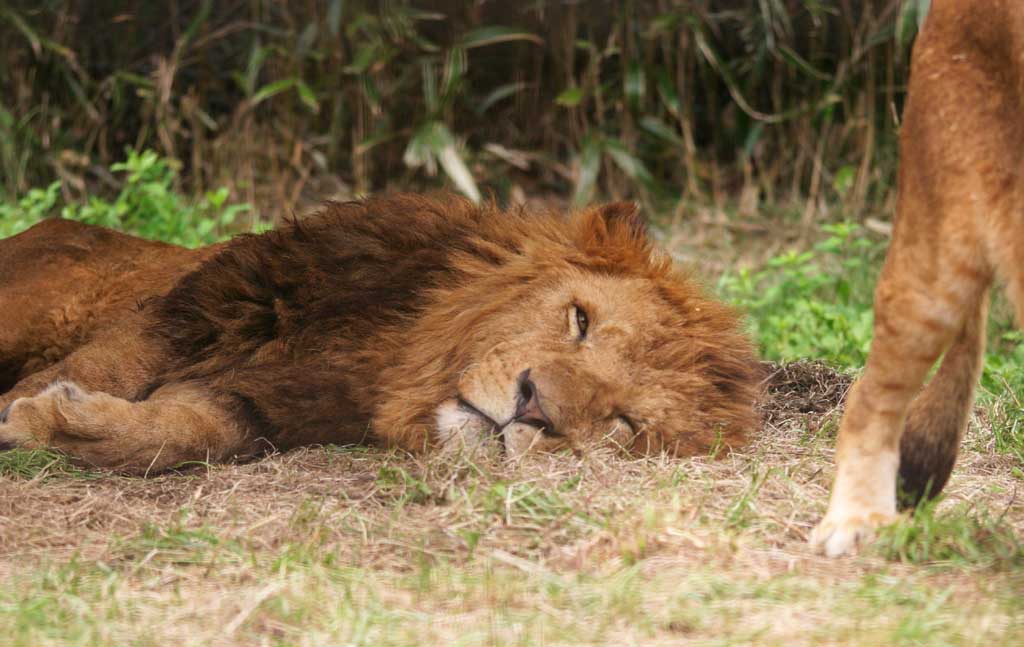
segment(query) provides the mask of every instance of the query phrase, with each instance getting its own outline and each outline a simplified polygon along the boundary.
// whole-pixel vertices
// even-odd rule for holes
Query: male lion
[[[55,448],[92,465],[138,473],[162,470],[189,460],[225,460],[308,444],[374,442],[412,451],[497,437],[509,455],[610,443],[634,453],[666,452],[688,455],[739,444],[756,421],[757,363],[732,310],[709,298],[651,247],[633,205],[619,203],[585,210],[568,218],[555,214],[504,213],[459,199],[402,195],[326,205],[319,213],[266,234],[239,236],[220,248],[188,251],[69,222],[46,223],[0,243],[0,297],[8,327],[0,338],[0,366],[13,386],[0,397],[0,445]]]
[[[838,439],[836,477],[828,512],[813,534],[812,543],[831,557],[848,552],[896,516],[898,473],[905,498],[902,503],[911,505],[940,491],[950,475],[972,403],[983,354],[988,289],[997,275],[1005,279],[1020,322],[1024,322],[1024,117],[1024,6],[1019,0],[935,0],[913,51],[909,90],[900,137],[899,197],[894,235],[875,295],[874,339],[864,375],[850,392]],[[931,367],[944,352],[941,367],[924,390],[917,394]]]

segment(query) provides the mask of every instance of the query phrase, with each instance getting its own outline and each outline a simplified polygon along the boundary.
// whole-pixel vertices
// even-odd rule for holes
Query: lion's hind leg
[[[191,460],[223,460],[242,452],[246,432],[234,415],[229,402],[215,397],[200,383],[190,382],[164,386],[145,401],[133,402],[101,392],[89,392],[72,382],[60,381],[52,384],[35,396],[16,399],[0,416],[0,447],[55,448],[88,465],[139,474],[157,472]]]
[[[897,519],[897,473],[901,465],[901,442],[912,401],[919,392],[930,369],[945,351],[954,368],[962,368],[965,363],[977,364],[976,337],[983,330],[989,274],[981,267],[967,273],[968,259],[948,262],[942,267],[943,275],[927,282],[909,266],[913,256],[893,248],[876,292],[874,336],[865,372],[848,394],[836,450],[836,474],[827,515],[812,533],[811,544],[831,557],[851,552],[872,536],[877,528]],[[907,449],[908,470],[926,449],[922,447],[930,442],[943,447],[943,474],[934,474],[944,482],[955,455],[961,430],[959,410],[969,406],[977,370],[950,386],[950,370],[940,372],[926,391],[924,404],[933,404],[938,395],[956,399],[943,404],[943,411],[957,410],[949,419],[914,430],[914,441]],[[920,422],[933,422],[934,412],[924,409]]]

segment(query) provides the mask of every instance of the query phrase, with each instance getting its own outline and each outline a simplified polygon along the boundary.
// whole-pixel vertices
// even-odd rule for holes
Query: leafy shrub
[[[785,253],[770,260],[763,269],[743,270],[722,277],[719,286],[720,293],[747,313],[752,334],[766,360],[790,360],[813,357],[823,359],[841,367],[858,367],[863,365],[869,347],[872,328],[872,298],[879,265],[884,249],[883,245],[868,238],[859,225],[848,223],[822,226],[828,237],[809,251]]]
[[[238,215],[251,210],[248,204],[227,204],[228,190],[223,188],[208,192],[197,201],[190,201],[173,189],[177,171],[173,163],[151,151],[138,152],[128,151],[126,161],[110,166],[111,172],[125,174],[123,187],[111,203],[95,196],[84,203],[69,203],[60,208],[60,217],[121,230],[141,237],[160,240],[190,247],[195,247],[216,242],[234,233],[233,226]],[[10,236],[54,213],[60,201],[60,181],[56,181],[43,188],[34,188],[16,203],[0,203],[0,237]]]
[[[0,202],[0,238],[6,238],[22,231],[51,214],[60,197],[60,182],[56,181],[44,188],[34,188],[30,190],[20,199],[16,202]]]

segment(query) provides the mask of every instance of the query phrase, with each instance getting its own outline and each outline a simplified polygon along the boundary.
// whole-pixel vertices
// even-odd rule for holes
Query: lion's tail
[[[900,446],[900,490],[899,501],[901,508],[913,507],[923,500],[937,496],[946,484],[955,463],[961,438],[966,428],[973,401],[974,390],[982,367],[988,306],[988,291],[983,291],[975,304],[969,311],[963,327],[943,356],[940,368],[924,389],[918,394],[911,404]]]

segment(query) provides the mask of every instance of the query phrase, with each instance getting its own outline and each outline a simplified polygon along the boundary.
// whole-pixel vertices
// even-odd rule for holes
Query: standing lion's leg
[[[101,392],[89,392],[71,382],[55,382],[37,396],[15,399],[0,421],[0,446],[32,448],[56,448],[90,465],[136,473],[156,472],[190,460],[223,460],[240,452],[247,430],[235,416],[229,399],[212,396],[202,383],[194,382],[166,385],[145,401],[133,402]]]
[[[836,450],[836,474],[828,512],[811,537],[812,544],[832,557],[850,551],[882,525],[896,519],[896,476],[900,463],[900,443],[911,401],[919,391],[931,367],[964,326],[968,315],[975,316],[990,278],[979,257],[961,256],[957,251],[925,244],[892,246],[876,292],[874,335],[865,371],[848,395]],[[940,256],[949,251],[941,263],[927,260],[928,253]]]

